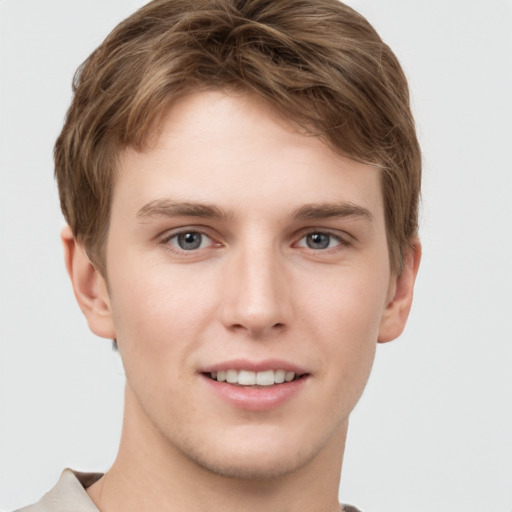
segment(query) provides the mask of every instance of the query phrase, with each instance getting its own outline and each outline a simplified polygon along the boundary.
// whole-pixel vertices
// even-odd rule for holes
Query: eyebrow
[[[147,221],[151,218],[156,217],[185,217],[212,218],[221,220],[225,220],[231,216],[231,214],[214,205],[203,203],[174,201],[169,199],[159,199],[147,203],[137,211],[136,218],[142,222]]]
[[[215,205],[206,203],[188,202],[181,202],[168,199],[158,199],[148,203],[138,210],[136,218],[142,222],[145,222],[154,217],[189,217],[206,218],[222,220],[226,220],[233,217],[232,213],[224,210]],[[308,204],[304,205],[293,212],[290,217],[295,221],[314,220],[333,218],[360,217],[372,222],[373,216],[369,210],[361,206],[348,202],[340,203],[328,203]]]
[[[331,203],[307,204],[299,208],[292,215],[293,220],[319,220],[331,218],[336,218],[357,217],[365,219],[372,222],[374,218],[372,213],[367,209],[361,206],[348,202],[344,202],[340,203]]]

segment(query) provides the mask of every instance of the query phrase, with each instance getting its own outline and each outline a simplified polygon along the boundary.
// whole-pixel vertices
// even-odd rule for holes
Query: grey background
[[[424,253],[411,320],[403,337],[379,348],[373,375],[362,400],[353,414],[342,478],[341,498],[371,512],[512,511],[512,229],[512,186],[510,149],[512,145],[512,2],[508,0],[394,0],[354,0],[349,3],[366,15],[399,57],[409,77],[425,165],[422,231]],[[59,237],[62,220],[52,176],[52,147],[71,97],[70,84],[74,69],[101,41],[115,24],[143,3],[135,0],[3,0],[0,4],[0,508],[11,509],[36,500],[54,484],[63,468],[104,471],[115,457],[121,424],[123,370],[109,343],[90,334],[75,302],[63,265]]]

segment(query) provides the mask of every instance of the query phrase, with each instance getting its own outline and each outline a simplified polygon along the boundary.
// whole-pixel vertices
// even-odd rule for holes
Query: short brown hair
[[[199,88],[236,88],[258,94],[313,134],[318,135],[334,149],[350,157],[382,168],[382,185],[391,268],[399,273],[403,265],[403,252],[417,232],[418,205],[421,176],[421,157],[410,107],[407,81],[395,56],[364,17],[337,0],[154,0],[120,23],[77,71],[73,82],[74,97],[63,129],[55,145],[55,163],[62,211],[77,240],[83,243],[92,261],[101,272],[105,274],[103,250],[108,231],[111,198],[116,176],[116,161],[120,151],[129,146],[142,150],[153,127],[167,107],[180,96]]]

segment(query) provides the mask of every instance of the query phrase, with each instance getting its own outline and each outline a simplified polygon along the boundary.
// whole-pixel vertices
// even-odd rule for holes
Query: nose
[[[242,332],[254,338],[261,338],[271,336],[286,329],[290,325],[292,312],[291,303],[291,284],[285,264],[277,252],[268,247],[263,249],[242,251],[238,254],[232,255],[226,267],[226,274],[225,284],[221,293],[223,297],[221,309],[222,322],[228,330]]]

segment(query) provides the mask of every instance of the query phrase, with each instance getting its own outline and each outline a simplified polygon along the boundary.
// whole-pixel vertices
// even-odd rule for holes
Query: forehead
[[[379,169],[350,159],[334,152],[318,137],[311,135],[277,112],[265,101],[249,94],[210,91],[191,94],[180,99],[167,112],[145,151],[127,148],[120,154],[118,179],[114,190],[113,211],[118,207],[136,210],[149,202],[170,197],[177,200],[213,203],[223,208],[235,211],[257,209],[270,211],[275,207],[295,209],[304,204],[324,202],[331,203],[342,201],[358,204],[379,217],[383,211]]]

